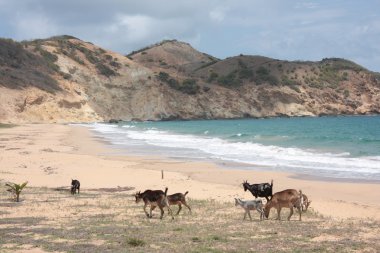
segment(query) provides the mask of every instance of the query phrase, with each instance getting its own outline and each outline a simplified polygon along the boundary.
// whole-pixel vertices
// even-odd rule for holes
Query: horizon
[[[221,59],[241,55],[258,55],[288,61],[319,61],[325,58],[340,58],[352,61],[372,71],[380,72],[380,46],[378,42],[380,38],[380,3],[374,0],[362,2],[337,0],[333,1],[321,0],[323,1],[308,0],[286,1],[274,0],[266,2],[242,0],[238,1],[211,1],[203,2],[198,0],[190,2],[182,0],[176,1],[167,0],[159,3],[152,0],[145,0],[140,2],[112,0],[107,2],[99,1],[78,1],[54,2],[46,0],[31,1],[27,0],[16,1],[0,0],[0,37],[9,38],[17,41],[47,38],[61,34],[68,34],[85,41],[89,41],[101,47],[125,55],[131,52],[166,39],[174,39],[188,43],[197,50]]]

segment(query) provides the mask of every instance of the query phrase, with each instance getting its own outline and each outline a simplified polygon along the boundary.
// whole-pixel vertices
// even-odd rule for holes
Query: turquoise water
[[[170,157],[206,159],[244,163],[249,168],[261,168],[329,177],[380,180],[380,116],[348,116],[346,117],[291,118],[255,119],[225,120],[174,121],[158,122],[124,122],[117,125],[105,124],[92,125],[93,129],[100,135],[108,139],[113,143],[127,149],[145,153],[164,154]]]

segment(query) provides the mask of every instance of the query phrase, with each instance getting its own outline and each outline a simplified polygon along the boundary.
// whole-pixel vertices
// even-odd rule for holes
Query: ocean
[[[235,164],[241,169],[268,170],[290,172],[302,175],[343,179],[380,181],[380,116],[342,116],[338,117],[321,117],[250,119],[176,121],[151,122],[122,122],[118,124],[95,124],[85,125],[92,129],[96,135],[103,138],[128,154],[155,155],[178,159],[201,160],[213,161],[217,163],[228,163],[232,170]]]

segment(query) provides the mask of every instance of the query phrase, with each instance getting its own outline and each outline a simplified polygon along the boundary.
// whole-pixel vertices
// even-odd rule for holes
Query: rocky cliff
[[[242,55],[221,60],[209,55],[199,52],[186,43],[175,41],[165,41],[142,49],[125,56],[112,52],[70,36],[60,36],[42,40],[16,42],[4,39],[0,39],[0,122],[9,123],[40,122],[84,122],[107,121],[111,119],[136,120],[151,120],[217,118],[261,117],[284,116],[309,116],[351,114],[376,114],[380,112],[380,74],[371,72],[348,60],[332,58],[316,62],[294,62],[282,61],[259,56],[248,56]]]

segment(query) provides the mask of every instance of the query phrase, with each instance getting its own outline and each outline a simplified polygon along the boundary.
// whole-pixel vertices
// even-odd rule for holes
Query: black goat
[[[77,190],[79,195],[80,191],[80,183],[79,181],[74,179],[74,181],[72,178],[71,187],[71,194],[75,194],[76,192]]]
[[[273,181],[272,179],[271,184],[267,183],[255,184],[249,184],[247,181],[243,182],[244,191],[247,191],[247,189],[250,191],[255,198],[260,197],[265,197],[268,202],[269,200],[268,196],[272,198],[273,192],[272,194],[273,186]]]

